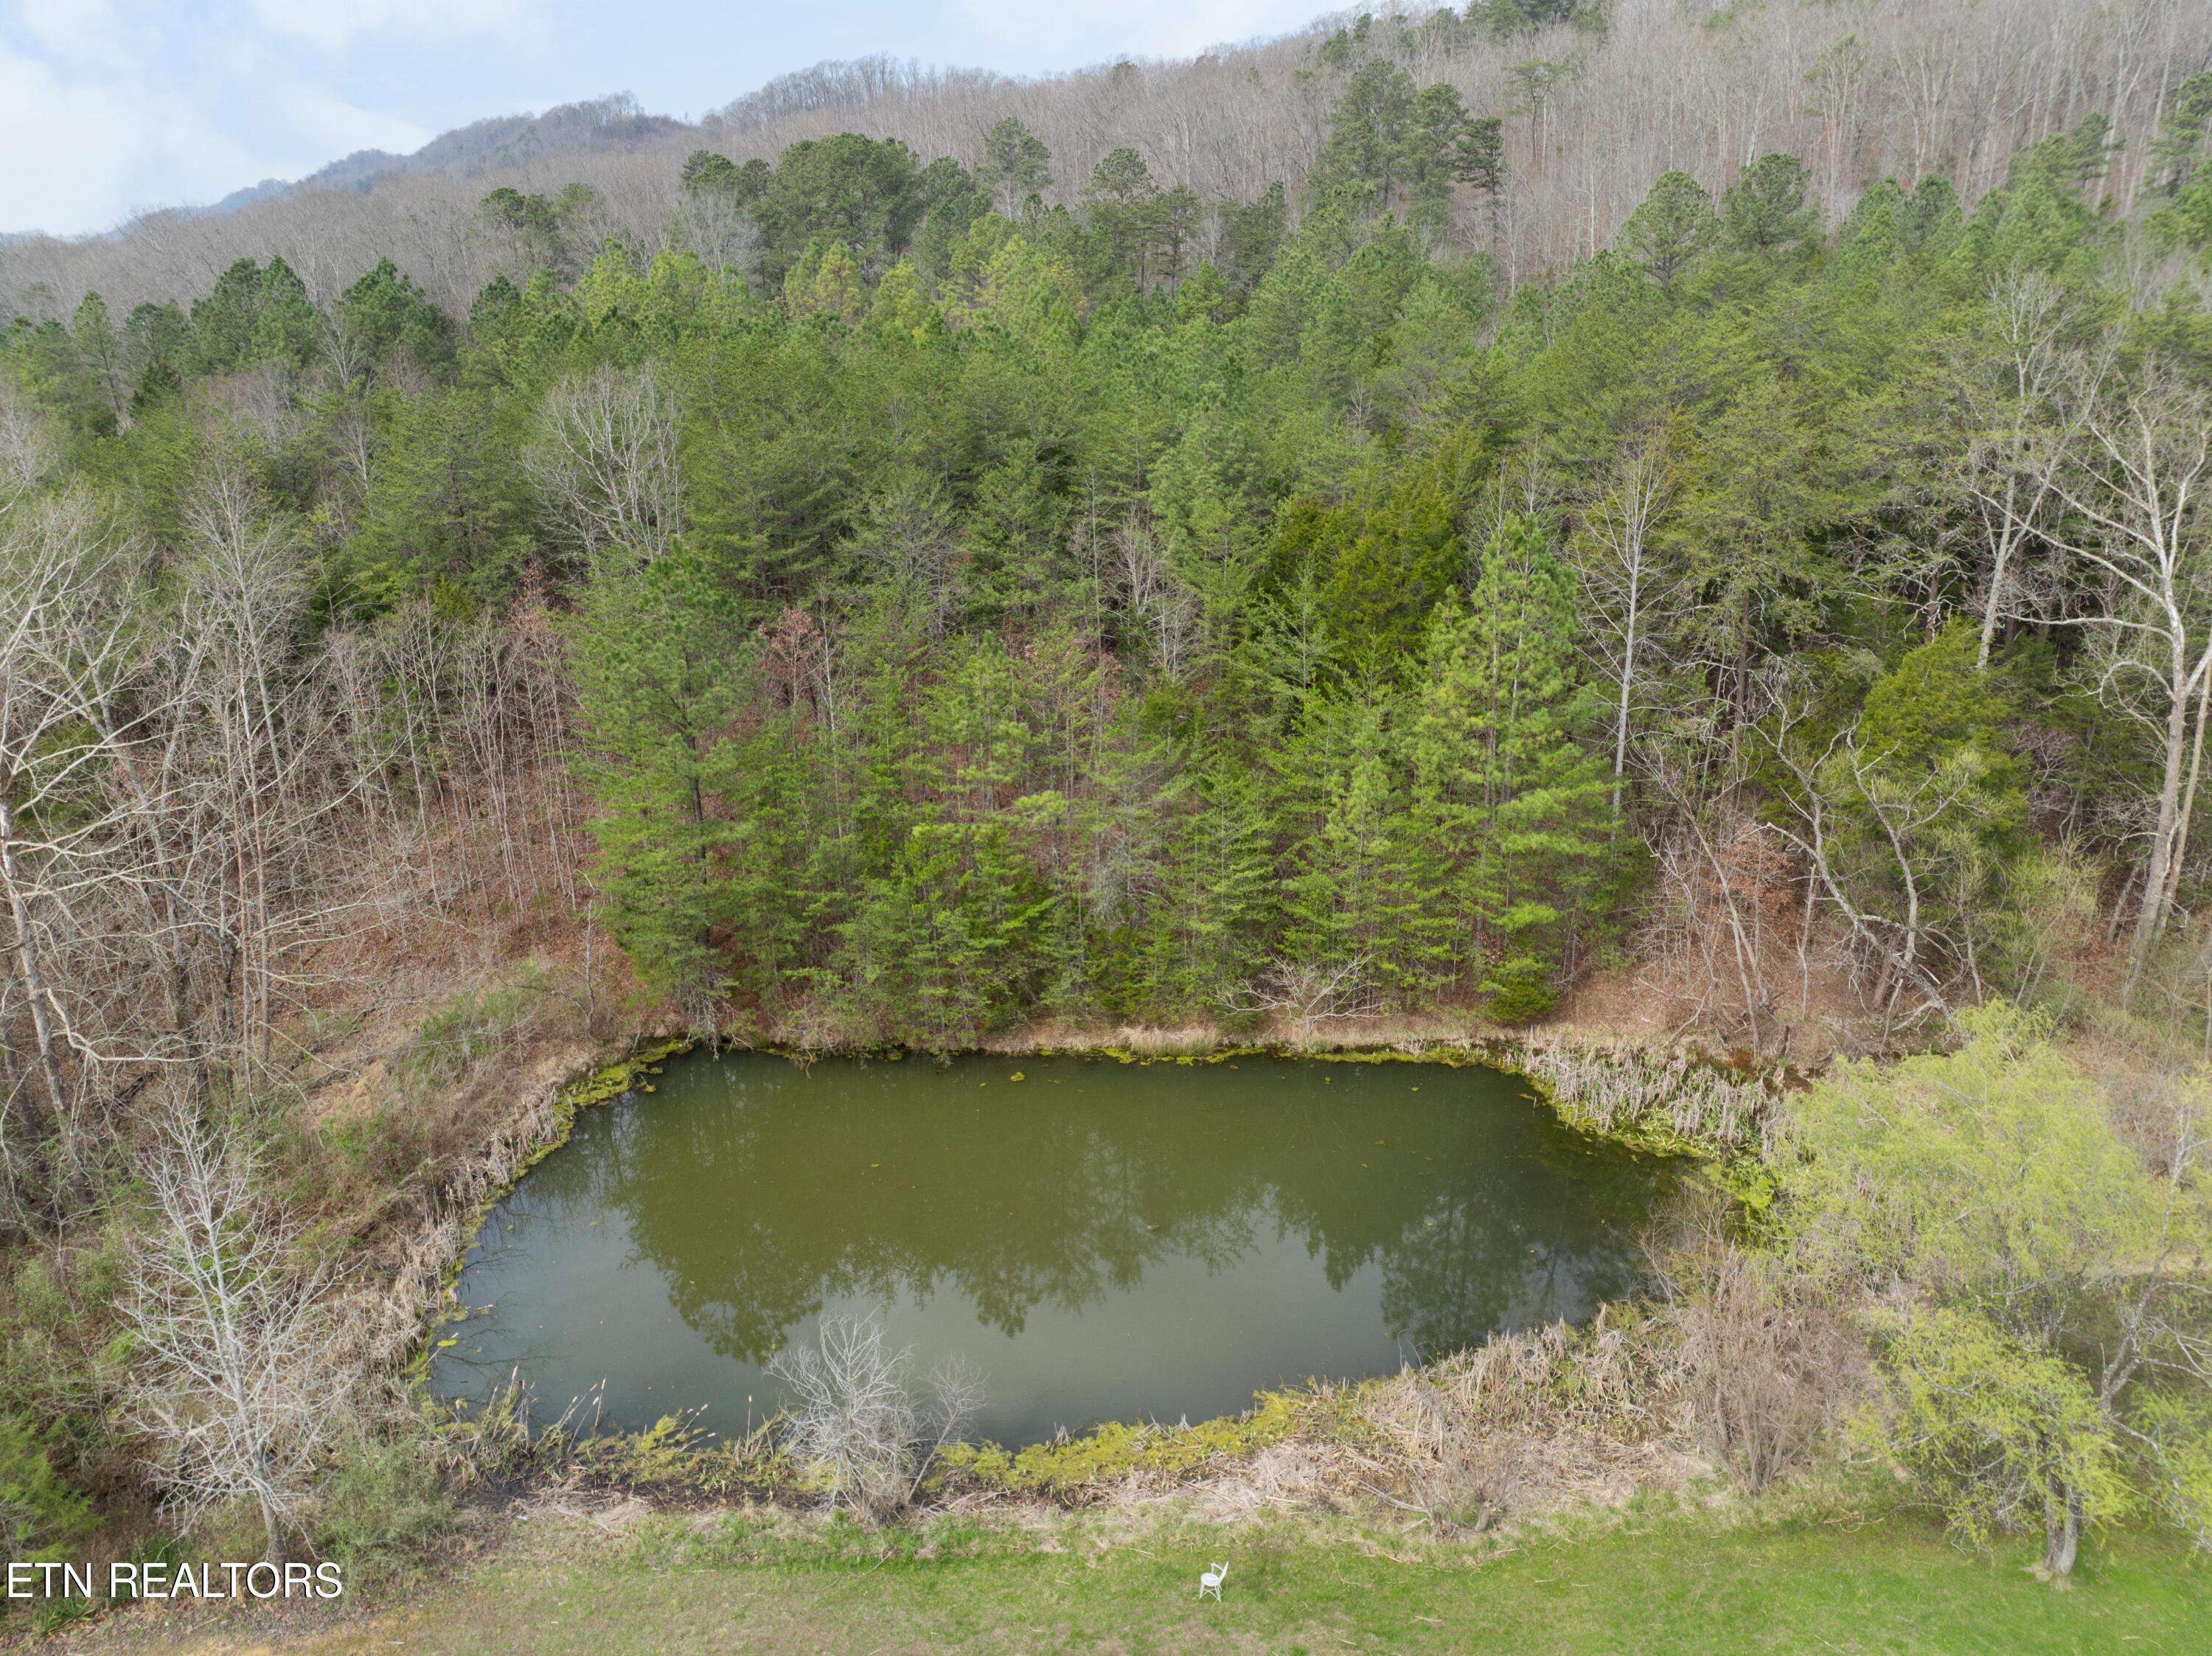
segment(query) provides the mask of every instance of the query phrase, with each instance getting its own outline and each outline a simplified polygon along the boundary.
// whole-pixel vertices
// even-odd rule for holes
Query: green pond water
[[[878,1314],[921,1370],[959,1356],[981,1373],[988,1400],[970,1435],[1017,1445],[1115,1420],[1194,1421],[1247,1407],[1255,1391],[1306,1379],[1373,1376],[1530,1324],[1581,1317],[1636,1285],[1638,1230],[1668,1184],[1668,1164],[1565,1129],[1517,1078],[1486,1069],[1260,1059],[1188,1065],[1056,1058],[793,1063],[768,1055],[692,1056],[670,1061],[655,1089],[579,1113],[572,1141],[541,1162],[493,1212],[465,1260],[457,1292],[478,1314],[449,1329],[429,1372],[438,1394],[481,1398],[520,1370],[540,1422],[596,1393],[606,1419],[635,1428],[677,1410],[705,1410],[699,1424],[732,1433],[779,1405],[768,1361],[831,1314]]]

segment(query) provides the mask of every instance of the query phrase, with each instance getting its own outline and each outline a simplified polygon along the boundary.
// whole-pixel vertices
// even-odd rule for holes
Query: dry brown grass
[[[1776,1076],[1735,1076],[1686,1051],[1661,1052],[1630,1047],[1594,1047],[1553,1042],[1530,1046],[1519,1058],[1520,1067],[1546,1087],[1564,1114],[1604,1134],[1656,1134],[1727,1152],[1754,1148],[1763,1156],[1771,1156],[1782,1122],[1780,1081]]]
[[[1647,1487],[1681,1491],[1711,1469],[1695,1453],[1690,1402],[1677,1344],[1665,1327],[1602,1312],[1589,1327],[1577,1331],[1562,1324],[1495,1337],[1478,1348],[1357,1389],[1347,1420],[1321,1451],[1310,1477],[1334,1498],[1414,1513],[1439,1535],[1485,1530],[1506,1522],[1586,1504],[1616,1505]]]
[[[368,1410],[409,1407],[403,1375],[444,1298],[445,1284],[481,1211],[557,1133],[556,1101],[564,1084],[661,1029],[665,1016],[641,1003],[626,960],[575,907],[573,871],[510,898],[478,865],[496,865],[480,825],[433,817],[428,853],[443,869],[477,871],[438,890],[426,885],[395,893],[382,865],[401,852],[368,846],[362,858],[362,909],[374,919],[331,942],[313,964],[321,986],[307,1010],[280,1033],[294,1056],[284,1170],[303,1215],[348,1253],[340,1311],[352,1338],[331,1365],[334,1391],[349,1390]],[[555,870],[572,850],[549,843],[523,847],[527,869]]]

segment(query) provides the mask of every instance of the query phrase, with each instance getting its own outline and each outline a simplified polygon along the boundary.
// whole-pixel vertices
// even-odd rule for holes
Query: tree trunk
[[[2046,1574],[2057,1580],[2069,1577],[2076,1558],[2082,1514],[2082,1498],[2079,1489],[2069,1486],[2065,1489],[2060,1511],[2051,1515],[2046,1523],[2046,1553],[2043,1566]]]
[[[266,1493],[260,1493],[256,1496],[266,1532],[266,1560],[277,1566],[280,1572],[289,1559],[289,1548],[282,1520]]]
[[[2208,718],[2212,718],[2212,668],[2203,671],[2186,781],[2182,791],[2179,817],[2171,858],[2167,892],[2161,914],[2160,926],[2179,905],[2180,884],[2186,859],[2194,804],[2199,788]]]
[[[31,1147],[35,1149],[52,1136],[67,1109],[67,1095],[56,1049],[50,1011],[27,905],[24,899],[15,835],[15,822],[12,800],[0,794],[0,870],[7,883],[11,921],[15,931],[17,962],[23,977],[42,1075],[49,1097],[50,1110],[42,1111],[30,1093],[22,1094]]]
[[[2014,486],[2008,480],[2006,494],[2006,526],[2000,533],[1994,554],[1990,585],[1985,601],[1978,642],[1977,672],[1986,671],[1992,651],[1996,630],[2002,614],[2002,598],[2014,545],[2010,525]]]
[[[1637,643],[1637,610],[1641,574],[1639,553],[1632,567],[1620,684],[1617,709],[1612,791],[1612,806],[1617,832],[1621,804],[1632,700],[1632,690]]]
[[[2172,678],[2175,691],[2171,698],[2166,725],[2162,783],[2141,902],[2136,919],[2123,998],[2124,1005],[2131,1003],[2159,932],[2163,917],[2179,811],[2189,716],[2187,676],[2179,658]]]

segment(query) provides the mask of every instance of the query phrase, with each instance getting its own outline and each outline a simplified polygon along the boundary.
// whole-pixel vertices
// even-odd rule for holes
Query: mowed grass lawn
[[[938,1544],[953,1556],[860,1559],[828,1545],[790,1544],[765,1562],[715,1562],[716,1544],[645,1536],[617,1544],[544,1533],[421,1597],[313,1640],[309,1649],[611,1655],[632,1652],[1248,1651],[1770,1652],[2212,1653],[2212,1572],[2160,1539],[2121,1535],[2087,1550],[2074,1586],[2057,1591],[2029,1574],[2032,1549],[1977,1556],[1960,1553],[1935,1531],[1895,1519],[1856,1530],[1814,1525],[1731,1529],[1678,1516],[1528,1545],[1483,1562],[1461,1549],[1409,1543],[1394,1557],[1346,1538],[1287,1526],[1230,1530],[1165,1523],[1100,1540],[1078,1529],[1046,1539],[981,1529]],[[1208,1559],[1231,1564],[1222,1603],[1196,1601],[1197,1574]]]

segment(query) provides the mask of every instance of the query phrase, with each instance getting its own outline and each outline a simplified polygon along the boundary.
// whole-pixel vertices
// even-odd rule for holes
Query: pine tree
[[[1355,70],[1330,113],[1330,135],[1323,143],[1308,184],[1314,191],[1349,191],[1366,196],[1376,209],[1388,209],[1406,173],[1407,137],[1415,117],[1416,92],[1411,76],[1383,58],[1369,58]]]
[[[1487,542],[1470,604],[1448,597],[1431,619],[1421,681],[1407,741],[1412,776],[1413,835],[1446,893],[1457,933],[1436,946],[1475,969],[1494,1015],[1510,1022],[1534,1016],[1549,1005],[1568,939],[1603,866],[1613,827],[1603,760],[1576,742],[1574,731],[1588,710],[1577,681],[1574,577],[1534,519],[1511,516]]]
[[[730,976],[714,930],[736,918],[725,864],[744,828],[726,808],[733,781],[726,728],[738,704],[740,633],[729,600],[696,555],[680,546],[635,574],[605,575],[589,588],[574,624],[580,706],[590,743],[579,770],[597,809],[589,826],[598,847],[597,877],[606,900],[608,925],[649,988],[671,996],[695,1027],[710,1027]]]
[[[1176,858],[1184,955],[1176,989],[1194,1001],[1219,1009],[1231,1005],[1259,971],[1275,920],[1273,828],[1259,773],[1227,754],[1216,754],[1199,772],[1196,809],[1186,817]]]
[[[1009,115],[994,124],[984,139],[984,161],[974,175],[977,185],[994,196],[1004,218],[1017,219],[1027,198],[1040,194],[1052,184],[1050,149],[1017,118]]]
[[[1385,698],[1370,694],[1320,699],[1310,707],[1305,726],[1285,754],[1288,776],[1306,819],[1284,889],[1285,955],[1294,976],[1289,998],[1303,1012],[1369,1004],[1378,994],[1409,1003],[1419,1000],[1432,976],[1423,917],[1433,912],[1437,895],[1413,828]]]
[[[1662,173],[1623,227],[1618,244],[1661,284],[1667,284],[1712,242],[1719,227],[1709,195],[1689,174],[1674,169]]]

